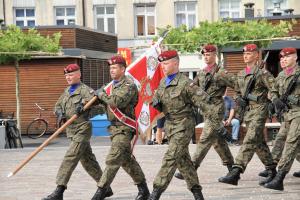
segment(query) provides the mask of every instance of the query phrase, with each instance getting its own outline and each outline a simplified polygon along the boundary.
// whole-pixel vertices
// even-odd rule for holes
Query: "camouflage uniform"
[[[234,167],[238,167],[243,172],[255,153],[256,153],[267,169],[274,169],[276,165],[273,163],[272,156],[268,147],[263,137],[263,131],[268,114],[268,105],[269,101],[267,95],[268,91],[272,91],[272,89],[274,82],[274,77],[267,70],[263,69],[259,69],[255,84],[251,92],[251,94],[257,97],[258,101],[249,100],[249,106],[247,106],[244,118],[245,123],[247,128],[247,132],[235,160],[235,164]],[[251,69],[251,72],[247,75],[245,70],[240,71],[237,76],[237,84],[236,91],[238,95],[243,95],[246,89],[248,82],[254,74],[255,69]]]
[[[196,91],[197,87],[192,85],[190,80],[182,74],[178,73],[167,87],[165,81],[166,78],[162,79],[158,88],[153,98],[153,102],[159,102],[158,106],[153,103],[156,108],[164,113],[166,117],[165,126],[164,126],[166,135],[169,141],[168,149],[164,156],[161,168],[156,177],[153,184],[154,191],[158,188],[161,193],[166,190],[177,168],[186,180],[188,189],[193,190],[194,187],[200,187],[198,177],[190,156],[188,146],[195,130],[195,119],[193,115],[193,105],[199,106],[204,97],[204,93],[199,90]]]
[[[111,134],[111,140],[112,142],[110,150],[106,158],[106,167],[100,180],[98,183],[98,187],[103,188],[107,188],[111,184],[121,166],[132,178],[135,184],[140,184],[145,182],[145,176],[140,166],[131,153],[131,141],[135,133],[135,129],[128,126],[119,121],[111,111],[107,108],[107,113],[109,121],[111,121],[111,126],[109,127],[109,131]],[[133,119],[135,119],[134,109],[138,101],[138,91],[136,85],[128,77],[124,76],[119,82],[113,85],[112,90],[110,95],[105,94],[99,97],[101,102],[106,105],[115,106],[127,116]]]
[[[278,163],[282,155],[282,152],[284,148],[285,142],[287,138],[287,136],[289,129],[287,125],[286,127],[286,122],[282,122],[281,125],[280,129],[276,136],[274,145],[273,146],[272,151],[272,155],[274,163]],[[300,162],[300,153],[298,153],[296,157],[297,161]]]
[[[300,107],[299,103],[300,97],[300,88],[297,84],[295,88],[289,96],[290,97],[296,99],[298,103],[293,103],[290,101],[288,101],[289,108],[288,112],[284,113],[284,122],[285,126],[281,126],[280,131],[286,132],[287,136],[285,142],[284,148],[280,159],[278,165],[278,170],[279,170],[285,173],[288,173],[297,154],[299,148],[300,140],[300,130],[299,126],[300,122]],[[294,77],[294,75],[300,71],[300,67],[296,66],[295,72],[290,75],[285,75],[284,71],[280,72],[278,76],[274,85],[274,90],[271,94],[273,99],[280,97],[278,96],[284,94],[290,82]],[[297,81],[299,82],[300,77]],[[298,156],[299,158],[299,153]]]
[[[196,168],[198,168],[212,145],[222,160],[224,165],[228,166],[230,168],[234,162],[233,157],[231,153],[227,143],[224,139],[219,132],[225,128],[222,121],[224,116],[224,103],[223,96],[225,92],[227,86],[234,88],[235,79],[234,75],[227,74],[227,73],[224,69],[220,69],[214,76],[212,80],[210,85],[206,91],[210,97],[208,101],[204,101],[203,106],[201,106],[201,112],[204,118],[204,127],[198,143],[194,154],[192,160]],[[205,69],[200,71],[196,78],[195,77],[194,83],[201,88],[203,88],[206,80],[210,74]],[[217,64],[213,67],[216,68]]]
[[[66,153],[62,163],[59,169],[56,180],[56,184],[66,186],[71,176],[71,175],[80,160],[83,167],[94,180],[98,182],[102,174],[101,169],[97,161],[95,156],[92,151],[90,143],[91,131],[91,125],[89,121],[88,122],[89,112],[87,111],[81,114],[72,124],[68,126],[66,130],[67,136],[71,141],[69,148]],[[66,88],[64,92],[60,97],[57,102],[55,106],[55,111],[64,113],[67,119],[71,118],[76,112],[76,108],[84,101],[89,101],[93,96],[94,91],[86,85],[81,82],[77,89],[70,95],[69,92],[70,86]]]

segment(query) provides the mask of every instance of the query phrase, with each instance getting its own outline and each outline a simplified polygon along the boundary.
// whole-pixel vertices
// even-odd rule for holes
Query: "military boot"
[[[262,170],[258,175],[262,177],[268,177],[269,173],[268,175],[268,171],[266,168],[263,172]]]
[[[293,175],[295,177],[300,177],[300,171],[296,172],[294,172]]]
[[[227,165],[228,172],[229,172],[233,169],[232,165]]]
[[[195,200],[204,200],[204,198],[201,190],[203,189],[198,185],[195,186],[193,186],[191,190],[193,194]]]
[[[62,185],[58,185],[54,192],[51,193],[51,194],[41,200],[63,200],[63,194],[66,188],[66,187]]]
[[[283,181],[287,173],[283,171],[281,171],[279,170],[277,174],[273,180],[268,183],[267,183],[263,186],[266,188],[277,190],[282,190],[280,191],[284,190]]]
[[[139,193],[138,191],[138,193],[137,198],[136,196],[135,200],[147,200],[150,194],[149,191],[148,187],[146,182],[145,181],[137,185]]]
[[[149,200],[159,200],[160,197],[163,191],[159,188],[154,188],[151,194],[148,199]]]
[[[238,181],[240,178],[240,174],[242,170],[240,168],[234,167],[233,167],[231,171],[225,176],[218,179],[218,181],[223,183],[235,185],[238,185]]]
[[[97,191],[96,192],[92,198],[91,200],[104,200],[104,199],[106,196],[106,194],[108,190],[109,189],[105,188],[98,187]]]
[[[276,168],[272,168],[274,169],[269,169],[267,170],[268,174],[268,175],[265,179],[260,181],[259,184],[260,185],[262,186],[266,184],[267,183],[271,182],[276,175],[277,173]]]

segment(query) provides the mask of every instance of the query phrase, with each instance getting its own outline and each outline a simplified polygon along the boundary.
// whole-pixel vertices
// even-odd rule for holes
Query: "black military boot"
[[[269,173],[268,175],[268,171],[266,168],[263,172],[262,170],[258,175],[262,177],[268,177]]]
[[[223,183],[235,185],[238,185],[238,181],[240,178],[240,174],[242,170],[240,168],[234,167],[233,167],[231,171],[225,176],[218,179],[218,181]]]
[[[267,170],[268,174],[268,175],[265,179],[260,181],[259,184],[260,185],[262,186],[266,184],[267,183],[271,182],[273,180],[277,173],[276,168],[272,168],[274,169],[269,169]]]
[[[137,198],[136,196],[135,200],[146,200],[148,199],[150,194],[149,191],[148,187],[146,182],[145,181],[137,185],[139,193],[138,191],[138,193]]]
[[[203,189],[198,185],[195,186],[193,186],[191,190],[193,194],[195,200],[204,200],[204,198],[201,190]]]
[[[266,188],[277,190],[282,190],[280,191],[284,190],[283,181],[287,173],[283,171],[281,171],[279,170],[277,174],[273,180],[268,183],[267,183],[263,186]]]
[[[228,172],[229,172],[233,169],[232,165],[227,165]]]
[[[296,172],[294,172],[293,175],[295,177],[300,177],[300,171]]]
[[[51,194],[41,200],[63,200],[63,194],[66,188],[65,186],[59,185],[58,185],[54,192],[51,193]]]
[[[181,180],[185,180],[184,179],[183,175],[179,172],[177,172],[174,174],[174,178],[175,177]]]
[[[159,188],[154,188],[148,199],[149,200],[159,200],[160,197],[163,191]]]
[[[108,188],[106,192],[105,197],[109,197],[113,195],[113,191],[112,191],[111,187],[108,187]]]
[[[108,190],[109,189],[105,188],[98,187],[97,191],[96,192],[92,198],[91,200],[104,200],[104,199],[106,196]]]

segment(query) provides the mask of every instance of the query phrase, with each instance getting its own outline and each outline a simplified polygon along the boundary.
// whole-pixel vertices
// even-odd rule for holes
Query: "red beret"
[[[284,48],[280,51],[279,56],[280,58],[291,54],[297,53],[297,50],[295,48],[291,47],[286,47],[288,48]]]
[[[217,50],[216,46],[209,44],[208,44],[204,46],[203,47],[201,51],[201,55],[202,54],[210,52],[216,52]]]
[[[64,72],[65,74],[80,70],[80,67],[76,64],[71,64],[67,65],[64,69]]]
[[[168,60],[172,58],[178,57],[178,54],[176,50],[170,50],[162,52],[158,57],[158,60],[161,62]]]
[[[258,48],[256,44],[248,44],[244,46],[243,51],[244,52],[249,52],[258,51]]]
[[[127,66],[126,61],[121,55],[116,55],[114,56],[113,56],[107,61],[109,65],[113,65],[118,64],[124,65],[125,67]]]

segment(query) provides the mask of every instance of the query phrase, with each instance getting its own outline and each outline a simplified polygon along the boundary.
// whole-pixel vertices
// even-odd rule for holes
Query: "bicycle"
[[[39,110],[39,114],[37,118],[35,118],[32,122],[31,121],[27,127],[27,129],[26,133],[29,138],[36,139],[41,137],[48,131],[49,125],[48,121],[44,118],[42,116],[42,112],[47,110],[45,109],[44,109],[36,103],[35,104]],[[56,122],[55,127],[56,130],[59,127]]]
[[[3,113],[4,112],[0,111],[0,119],[1,117],[0,121],[1,125],[5,126],[6,133],[5,142],[5,148],[16,148],[20,147],[23,148],[23,145],[21,135],[19,130],[17,127],[16,123],[16,119],[12,119],[14,118],[14,114],[13,112],[10,114],[6,116],[8,117],[3,118]]]

